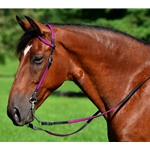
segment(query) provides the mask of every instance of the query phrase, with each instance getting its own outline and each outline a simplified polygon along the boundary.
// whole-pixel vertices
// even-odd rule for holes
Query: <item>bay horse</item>
[[[138,85],[142,82],[142,83],[132,94],[124,104],[108,113],[103,115],[107,123],[108,135],[109,141],[150,141],[150,81],[148,80],[150,75],[150,43],[143,41],[123,32],[108,28],[99,26],[54,24],[48,26],[32,19],[26,16],[27,21],[22,20],[17,16],[17,21],[25,33],[20,39],[17,46],[17,51],[20,63],[13,83],[10,92],[7,109],[7,113],[14,125],[23,126],[33,121],[34,117],[32,111],[34,111],[41,106],[48,96],[59,87],[67,80],[75,82],[99,110],[103,113],[108,111],[115,107],[119,103]],[[50,60],[48,67],[47,66],[48,60]]]

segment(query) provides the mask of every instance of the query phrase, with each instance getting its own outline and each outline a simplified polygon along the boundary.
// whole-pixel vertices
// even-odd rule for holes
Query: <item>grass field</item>
[[[7,59],[7,65],[0,65],[0,119],[1,117],[0,124],[0,131],[1,135],[0,138],[0,142],[56,142],[108,142],[106,128],[106,123],[103,117],[93,120],[85,129],[78,133],[74,135],[67,137],[57,137],[49,135],[47,133],[40,131],[34,131],[26,127],[27,126],[22,127],[18,127],[14,126],[11,120],[7,116],[6,110],[7,108],[7,104],[9,93],[10,88],[18,65],[18,61],[14,60],[11,61]],[[66,97],[51,95],[44,103],[36,112],[39,119],[46,121],[51,121],[49,120],[57,121],[68,120],[91,116],[98,110],[91,102],[88,98],[76,98]],[[61,125],[45,127],[44,128],[51,131],[58,133],[69,133],[79,128],[83,123],[76,123],[78,124],[65,125]],[[67,82],[61,86],[58,90],[66,91],[70,91],[70,89],[73,91],[81,91],[73,82]],[[35,125],[39,125],[35,121],[34,122]]]

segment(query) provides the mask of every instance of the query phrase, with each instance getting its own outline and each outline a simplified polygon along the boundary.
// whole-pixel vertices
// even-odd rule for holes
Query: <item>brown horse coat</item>
[[[97,27],[70,25],[52,25],[54,30],[56,47],[53,54],[53,63],[45,78],[40,90],[37,96],[38,100],[36,104],[36,110],[50,94],[67,80],[72,80],[82,89],[97,108],[102,112],[104,112],[110,109],[116,105],[137,85],[149,76],[150,76],[150,44],[139,40],[131,36],[121,32],[102,27]],[[37,37],[37,34],[42,36],[46,40],[51,41],[51,31],[44,25],[27,17],[29,22],[22,21],[18,17],[17,19],[19,23],[25,32],[25,33],[20,40],[17,51],[20,53],[20,62],[16,76],[10,92],[8,104],[8,115],[12,120],[14,124],[22,126],[32,121],[33,117],[31,113],[31,105],[29,100],[38,83],[47,63],[50,51],[50,47],[41,42]],[[116,114],[114,111],[104,116],[107,122],[108,128],[108,137],[110,141],[150,141],[150,81],[148,80],[130,99]]]

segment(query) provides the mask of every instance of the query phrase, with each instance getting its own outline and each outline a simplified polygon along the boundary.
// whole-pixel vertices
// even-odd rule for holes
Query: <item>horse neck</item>
[[[148,51],[149,47],[145,46],[141,43],[137,42],[136,40],[123,35],[111,32],[106,31],[85,29],[77,28],[67,28],[67,27],[63,30],[61,30],[61,38],[59,32],[58,34],[60,41],[59,41],[65,50],[68,54],[71,66],[70,74],[72,74],[72,78],[77,84],[87,95],[96,106],[103,112],[111,108],[117,104],[126,96],[129,91],[131,87],[128,85],[131,81],[141,70],[150,57]],[[142,54],[147,53],[147,56]]]

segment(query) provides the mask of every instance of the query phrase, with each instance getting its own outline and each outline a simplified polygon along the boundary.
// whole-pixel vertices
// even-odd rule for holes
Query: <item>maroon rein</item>
[[[86,123],[77,130],[71,133],[67,134],[60,134],[54,133],[38,127],[35,127],[33,124],[29,123],[28,126],[29,127],[34,130],[41,130],[47,132],[49,134],[56,136],[67,136],[72,135],[76,133],[77,133],[83,129],[94,119],[104,115],[107,114],[112,111],[117,110],[116,112],[125,104],[138,89],[150,78],[150,76],[143,81],[134,88],[121,102],[111,109],[107,111],[100,114],[99,115],[100,111],[99,109],[94,115],[89,117],[83,118],[72,120],[65,121],[51,122],[53,121],[48,122],[42,121],[38,119],[35,115],[35,109],[34,111],[35,105],[35,104],[37,100],[36,96],[48,71],[52,63],[53,58],[52,55],[55,48],[54,37],[54,32],[52,26],[50,24],[46,24],[46,26],[48,26],[51,31],[52,36],[52,40],[51,42],[47,41],[38,35],[39,40],[45,44],[51,47],[51,50],[50,55],[48,61],[48,63],[44,72],[35,90],[30,99],[31,106],[31,110],[33,117],[37,120],[40,125],[50,125],[67,124],[77,123],[80,122],[87,121]]]

